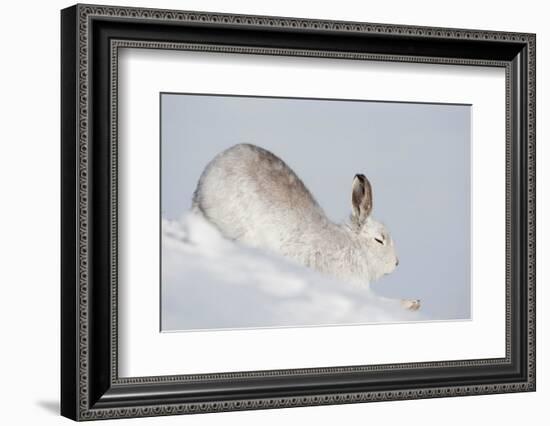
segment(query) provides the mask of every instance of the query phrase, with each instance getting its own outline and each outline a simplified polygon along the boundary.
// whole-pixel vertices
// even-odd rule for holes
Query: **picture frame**
[[[535,38],[534,34],[260,16],[87,5],[78,4],[61,11],[61,164],[61,224],[61,414],[73,420],[87,420],[273,408],[535,391]],[[120,48],[208,51],[281,57],[291,55],[342,60],[493,67],[505,70],[506,164],[502,164],[506,181],[505,242],[505,329],[505,357],[355,365],[326,365],[322,367],[245,371],[216,371],[204,374],[177,374],[154,376],[120,377],[118,261],[123,254],[118,247],[120,189],[118,185],[118,126],[117,91],[123,77],[117,73],[117,57]]]

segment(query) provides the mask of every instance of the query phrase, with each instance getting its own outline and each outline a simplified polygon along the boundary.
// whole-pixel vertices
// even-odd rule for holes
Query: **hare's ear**
[[[361,174],[356,174],[353,180],[352,187],[352,219],[360,224],[363,223],[370,214],[373,206],[371,184],[365,176]]]

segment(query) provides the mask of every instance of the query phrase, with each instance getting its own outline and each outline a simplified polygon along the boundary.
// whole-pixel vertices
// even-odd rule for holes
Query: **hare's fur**
[[[225,237],[253,246],[264,248],[292,259],[304,265],[346,281],[368,285],[372,281],[393,271],[398,263],[392,240],[384,226],[370,217],[372,206],[372,193],[367,179],[361,175],[356,175],[353,182],[352,197],[352,213],[350,223],[336,224],[329,220],[315,199],[297,175],[279,158],[267,150],[248,144],[238,144],[220,153],[208,164],[201,176],[193,198],[193,208],[201,213],[220,230]]]

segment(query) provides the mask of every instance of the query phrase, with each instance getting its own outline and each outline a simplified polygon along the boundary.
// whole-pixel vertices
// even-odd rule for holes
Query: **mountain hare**
[[[349,223],[340,225],[330,221],[312,195],[297,175],[279,158],[265,149],[249,144],[238,144],[220,153],[207,165],[200,178],[193,197],[193,209],[200,212],[227,238],[277,253],[307,266],[345,281],[366,285],[395,269],[398,263],[393,240],[383,225],[370,216],[373,205],[371,185],[364,175],[358,174],[353,178],[351,199],[352,203],[351,219]],[[419,300],[401,300],[401,304],[407,309],[416,310],[421,306]]]

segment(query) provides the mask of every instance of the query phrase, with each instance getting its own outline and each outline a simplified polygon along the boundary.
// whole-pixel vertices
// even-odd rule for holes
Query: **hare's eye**
[[[384,241],[383,240],[378,238],[374,238],[378,243],[383,245],[384,243]]]

